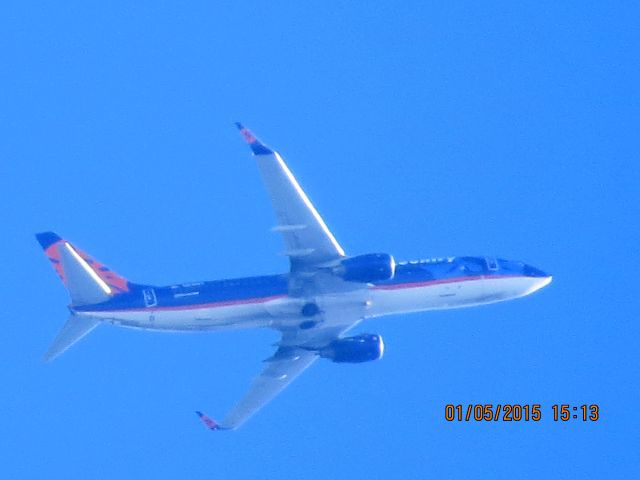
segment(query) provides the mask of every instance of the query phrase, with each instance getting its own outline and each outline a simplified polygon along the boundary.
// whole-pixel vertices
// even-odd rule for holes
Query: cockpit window
[[[476,274],[480,274],[485,272],[487,268],[487,263],[483,258],[475,257],[462,257],[460,258],[462,265],[462,270],[469,273]]]
[[[499,258],[498,261],[500,268],[505,272],[507,272],[520,273],[525,265],[521,262],[508,260]]]
[[[486,261],[488,269],[493,271],[498,270],[498,263],[496,258],[494,257],[486,257]]]

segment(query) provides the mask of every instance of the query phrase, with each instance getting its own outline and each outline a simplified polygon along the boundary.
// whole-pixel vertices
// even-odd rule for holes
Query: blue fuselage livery
[[[197,416],[212,430],[237,428],[281,391],[319,357],[338,363],[355,363],[380,359],[385,351],[380,335],[363,333],[349,337],[345,334],[363,320],[393,314],[484,305],[525,296],[549,284],[552,277],[529,264],[492,257],[450,257],[397,263],[390,254],[381,253],[347,256],[279,154],[260,142],[250,131],[238,124],[240,131],[252,150],[276,213],[277,223],[273,231],[281,232],[291,269],[283,274],[213,281],[186,283],[162,287],[132,283],[53,232],[39,233],[36,237],[69,292],[71,299],[69,318],[45,356],[47,360],[53,359],[102,323],[142,329],[165,331],[210,331],[250,328],[269,328],[281,333],[276,350],[245,396],[219,424],[199,411]]]

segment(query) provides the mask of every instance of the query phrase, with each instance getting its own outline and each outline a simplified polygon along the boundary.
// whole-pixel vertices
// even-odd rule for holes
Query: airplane
[[[381,335],[366,333],[348,336],[347,332],[364,320],[387,315],[484,305],[529,295],[549,284],[553,278],[541,270],[523,262],[493,257],[462,256],[398,262],[389,253],[370,253],[352,256],[346,254],[280,155],[260,141],[244,126],[237,122],[237,127],[252,151],[276,213],[277,223],[273,230],[282,234],[290,266],[287,273],[254,277],[177,284],[162,287],[131,282],[53,232],[36,233],[37,240],[70,294],[69,318],[45,355],[45,361],[53,360],[99,325],[110,324],[148,330],[171,331],[212,331],[252,328],[270,328],[280,333],[277,348],[247,393],[219,424],[200,412],[195,412],[211,430],[232,430],[238,428],[320,357],[336,363],[356,363],[377,360],[383,357],[384,345]]]

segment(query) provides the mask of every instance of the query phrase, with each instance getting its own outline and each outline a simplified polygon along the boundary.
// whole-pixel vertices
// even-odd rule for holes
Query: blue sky
[[[0,160],[4,328],[2,337],[0,471],[5,478],[379,478],[384,477],[503,478],[600,478],[638,475],[639,332],[637,275],[640,207],[638,153],[639,97],[637,7],[633,2],[489,2],[214,2],[62,2],[5,3],[1,17]],[[493,306],[373,320],[358,329],[382,334],[388,349],[382,362],[342,366],[320,361],[241,430],[228,434],[209,433],[195,419],[195,408],[219,418],[245,390],[277,336],[269,331],[172,335],[102,327],[51,365],[40,358],[66,317],[66,295],[32,236],[52,228],[133,281],[158,284],[279,272],[288,268],[278,236],[272,233],[273,215],[252,158],[232,124],[238,119],[282,153],[348,254],[387,251],[402,259],[449,255],[493,254],[529,262],[554,274],[554,284],[529,298]],[[446,403],[541,403],[544,417],[540,423],[446,423],[443,416]],[[602,420],[594,423],[552,421],[551,404],[600,404]]]

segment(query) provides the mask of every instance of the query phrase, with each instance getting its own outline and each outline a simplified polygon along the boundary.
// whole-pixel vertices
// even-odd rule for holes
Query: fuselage
[[[285,274],[179,284],[163,287],[144,285],[133,285],[129,292],[115,296],[103,303],[73,307],[74,313],[129,327],[155,330],[190,331],[289,326],[294,327],[304,321],[303,308],[310,302],[317,306],[319,311],[344,310],[348,309],[361,319],[393,314],[482,305],[520,297],[540,289],[551,281],[551,276],[525,263],[487,257],[448,257],[442,258],[398,263],[393,278],[350,290],[324,294],[311,299],[289,295],[289,276]]]

